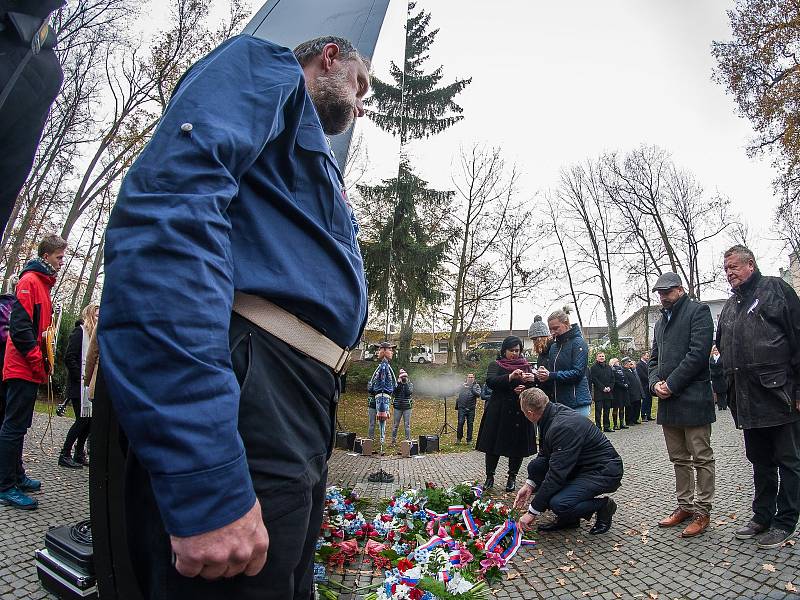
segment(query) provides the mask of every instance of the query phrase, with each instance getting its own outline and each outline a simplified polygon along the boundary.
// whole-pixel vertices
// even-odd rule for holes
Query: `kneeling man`
[[[528,479],[517,495],[514,506],[520,509],[530,502],[528,512],[520,518],[520,525],[525,531],[534,524],[540,514],[549,508],[558,516],[554,523],[538,526],[539,531],[552,531],[579,527],[581,518],[589,519],[596,513],[596,520],[589,534],[602,534],[610,529],[612,517],[617,507],[613,499],[598,495],[613,492],[620,487],[623,471],[622,460],[608,439],[590,420],[564,405],[550,403],[546,394],[537,388],[530,388],[520,394],[520,408],[528,420],[538,424],[540,444],[538,455],[528,464]]]

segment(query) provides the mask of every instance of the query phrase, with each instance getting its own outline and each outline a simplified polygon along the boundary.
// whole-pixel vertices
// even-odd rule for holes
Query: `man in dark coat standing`
[[[466,441],[468,444],[472,442],[473,432],[473,427],[477,400],[481,395],[481,386],[475,382],[475,374],[469,373],[466,378],[465,382],[459,390],[456,402],[456,408],[458,415],[457,438],[457,444],[460,444],[463,438],[465,421],[467,425],[467,436]]]
[[[681,537],[693,537],[705,531],[709,524],[715,484],[715,461],[710,442],[712,424],[716,418],[710,384],[708,358],[712,344],[714,325],[709,307],[694,301],[687,296],[679,276],[671,271],[660,276],[652,289],[658,293],[663,307],[662,316],[655,326],[653,344],[649,366],[649,388],[659,399],[657,421],[663,428],[668,453],[675,470],[678,505],[671,515],[659,522],[659,527],[673,527],[691,518],[690,524],[681,532]]]
[[[555,522],[538,526],[540,532],[553,531],[579,527],[581,518],[589,519],[596,514],[596,521],[589,534],[600,534],[609,531],[616,504],[612,498],[598,496],[613,492],[620,487],[623,471],[622,460],[608,439],[582,415],[563,405],[549,402],[545,393],[536,388],[525,390],[520,396],[520,408],[528,420],[538,424],[541,442],[538,455],[528,464],[528,479],[516,496],[514,507],[520,509],[530,502],[527,513],[520,518],[520,525],[524,530],[529,528],[545,510],[550,509],[558,516]]]
[[[636,365],[636,371],[641,384],[642,394],[642,400],[641,417],[642,421],[652,421],[652,396],[649,384],[648,364],[650,357],[650,352],[645,352]]]
[[[614,377],[611,369],[606,362],[606,357],[603,352],[599,352],[596,356],[595,363],[590,370],[590,378],[592,386],[593,397],[595,405],[595,423],[598,428],[601,428],[601,416],[602,418],[602,429],[606,432],[610,432],[614,431],[611,427],[609,416],[612,406],[613,399]]]
[[[737,539],[756,538],[759,548],[778,548],[793,535],[800,515],[800,300],[794,290],[780,278],[764,276],[759,272],[753,253],[744,246],[735,245],[724,254],[725,272],[734,294],[727,302],[720,316],[716,344],[722,356],[727,383],[728,401],[736,426],[743,429],[746,455],[753,466],[754,485],[753,518],[747,525],[735,532]]]

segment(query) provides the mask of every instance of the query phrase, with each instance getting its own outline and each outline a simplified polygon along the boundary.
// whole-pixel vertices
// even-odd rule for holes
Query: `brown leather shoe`
[[[697,513],[688,526],[681,532],[681,537],[685,538],[697,536],[702,533],[708,528],[711,516]]]
[[[683,509],[679,507],[675,509],[671,515],[659,521],[658,526],[663,528],[668,527],[673,527],[693,517],[694,513]]]

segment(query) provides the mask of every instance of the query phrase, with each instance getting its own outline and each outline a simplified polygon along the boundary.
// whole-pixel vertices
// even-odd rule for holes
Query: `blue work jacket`
[[[228,336],[234,289],[266,298],[301,318],[341,346],[355,346],[366,319],[367,297],[362,259],[356,239],[357,225],[345,196],[343,181],[305,85],[303,71],[290,50],[244,34],[226,42],[192,66],[179,83],[152,138],[126,175],[108,225],[102,317],[99,328],[101,364],[119,419],[134,452],[149,473],[166,529],[172,535],[188,536],[216,529],[244,515],[255,503],[255,495],[237,426],[240,389],[232,368]]]

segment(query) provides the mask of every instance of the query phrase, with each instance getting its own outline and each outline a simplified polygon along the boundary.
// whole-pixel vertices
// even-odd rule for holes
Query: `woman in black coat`
[[[711,352],[709,363],[710,374],[712,390],[717,406],[719,410],[727,410],[728,405],[727,400],[727,382],[724,373],[724,365],[719,351],[716,346],[713,346]]]
[[[67,400],[71,403],[76,419],[67,434],[57,463],[63,467],[78,469],[89,464],[84,447],[90,432],[91,416],[81,416],[82,410],[82,400],[86,392],[85,388],[88,382],[84,382],[84,369],[89,341],[96,325],[99,314],[99,307],[95,304],[88,304],[81,313],[82,318],[76,321],[75,326],[69,338],[64,358],[67,374],[67,388],[66,392]]]
[[[629,398],[628,385],[621,365],[619,359],[613,358],[609,363],[611,367],[614,378],[612,409],[611,417],[612,421],[612,427],[617,430],[622,429],[627,429],[625,414],[626,410],[629,406]]]
[[[537,452],[535,426],[523,414],[519,405],[519,394],[525,387],[535,387],[535,378],[528,362],[521,355],[523,345],[521,339],[515,336],[509,336],[504,340],[497,360],[488,366],[486,383],[492,391],[491,401],[486,403],[477,439],[476,450],[486,453],[486,481],[485,488],[493,488],[495,472],[500,456],[508,456],[509,466],[506,491],[514,491],[517,474],[524,458]]]

